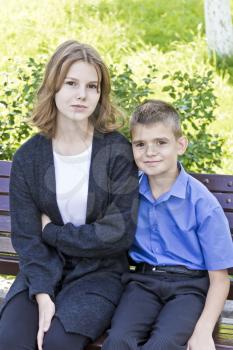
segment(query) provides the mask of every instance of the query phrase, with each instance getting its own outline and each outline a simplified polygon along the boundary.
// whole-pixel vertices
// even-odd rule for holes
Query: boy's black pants
[[[181,274],[165,273],[155,272],[157,273],[128,273],[123,276],[123,282],[126,283],[126,288],[118,306],[112,321],[112,325],[108,337],[104,343],[103,350],[186,350],[187,346],[187,342],[192,334],[197,321],[203,309],[209,285],[209,280],[208,276],[200,277],[186,276]]]

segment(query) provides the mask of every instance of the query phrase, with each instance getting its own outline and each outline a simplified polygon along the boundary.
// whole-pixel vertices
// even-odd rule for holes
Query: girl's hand
[[[45,214],[42,214],[41,218],[42,222],[42,231],[46,225],[51,222],[50,218]]]
[[[51,321],[55,313],[55,305],[48,294],[42,293],[40,293],[36,295],[36,300],[38,304],[39,318],[39,327],[37,335],[37,338],[38,350],[42,350],[43,341],[44,337],[44,333],[48,331],[50,327],[51,323]]]

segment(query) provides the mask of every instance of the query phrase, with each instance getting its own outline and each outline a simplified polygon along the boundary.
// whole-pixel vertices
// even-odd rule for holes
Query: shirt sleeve
[[[119,153],[118,156],[111,156],[112,169],[109,181],[108,205],[104,214],[101,218],[92,223],[82,225],[75,227],[72,223],[68,223],[63,226],[59,226],[52,223],[47,224],[42,233],[43,239],[46,243],[58,249],[63,253],[70,256],[85,257],[91,258],[96,257],[101,258],[106,256],[117,255],[127,250],[132,244],[136,228],[138,201],[138,172],[133,160]]]
[[[54,289],[62,274],[62,262],[56,250],[42,242],[41,231],[41,214],[33,199],[22,169],[19,161],[15,159],[12,165],[10,180],[10,207],[12,231],[12,243],[15,250],[19,256],[20,270],[24,275],[29,289],[29,296],[32,298],[35,294],[42,293],[47,293],[53,297],[54,295]]]
[[[205,217],[201,219],[197,232],[207,270],[218,270],[233,267],[233,246],[231,234],[229,226],[228,221],[221,207],[220,206],[211,210]]]

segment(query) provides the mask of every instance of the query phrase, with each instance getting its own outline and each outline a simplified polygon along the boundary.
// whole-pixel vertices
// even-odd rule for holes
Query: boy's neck
[[[149,182],[152,194],[155,199],[159,198],[161,195],[169,191],[174,183],[179,174],[179,170],[177,167],[176,169],[160,176],[158,175],[148,175]]]

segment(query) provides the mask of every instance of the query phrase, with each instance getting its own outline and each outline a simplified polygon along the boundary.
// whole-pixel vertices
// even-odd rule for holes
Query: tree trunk
[[[233,33],[231,17],[230,6],[230,0],[205,0],[205,12],[206,34],[207,42],[209,50],[216,53],[220,56],[233,56]]]

